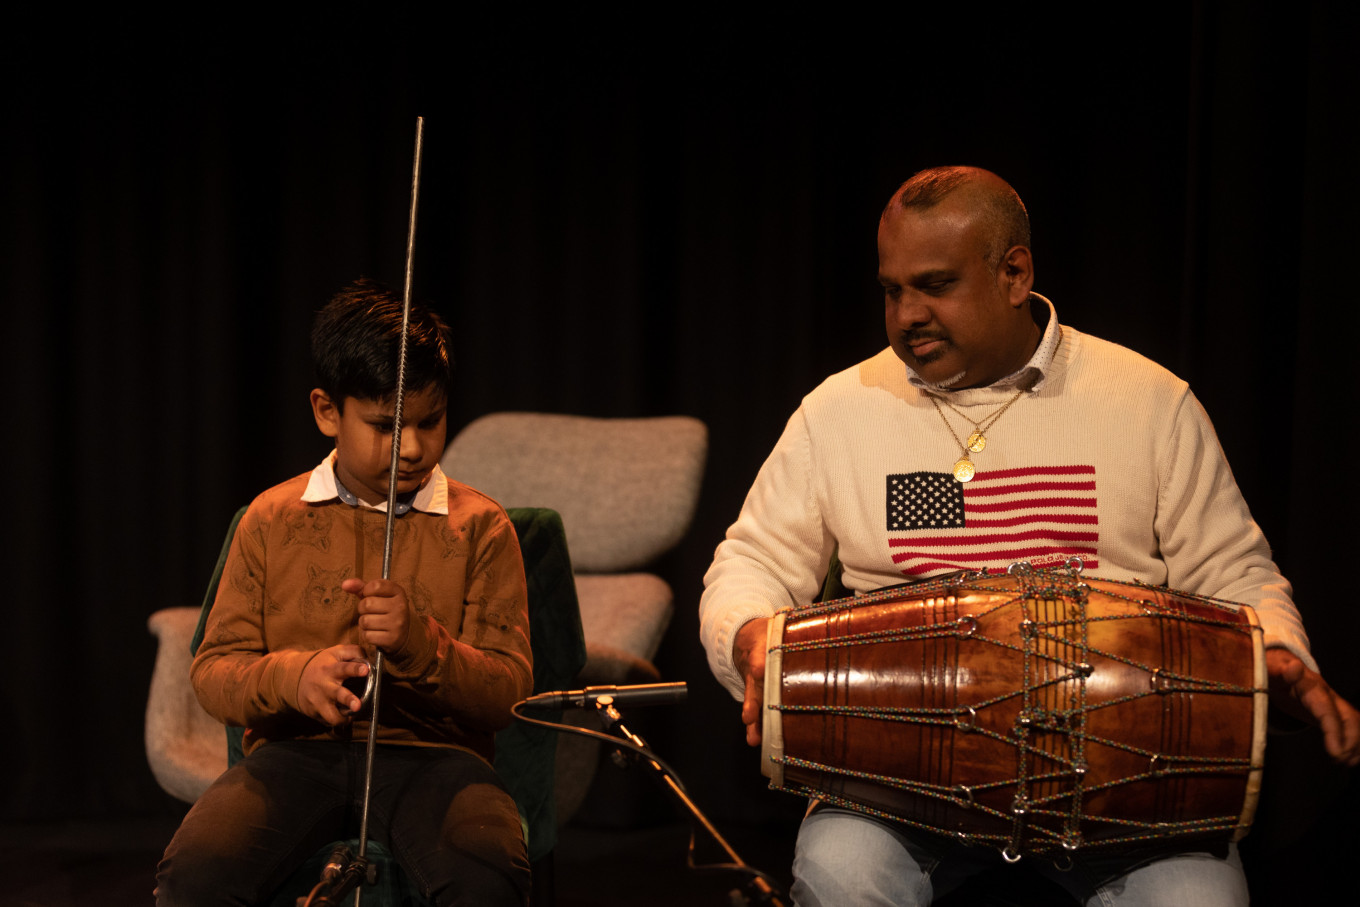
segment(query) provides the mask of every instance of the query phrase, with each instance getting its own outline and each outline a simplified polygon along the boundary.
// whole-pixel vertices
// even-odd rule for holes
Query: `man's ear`
[[[340,421],[341,413],[340,409],[327,393],[322,388],[314,388],[310,394],[310,403],[317,426],[323,435],[333,438],[337,437],[340,432]]]
[[[1006,288],[1009,302],[1013,307],[1018,307],[1028,301],[1034,280],[1031,251],[1021,244],[1010,248],[1003,257],[999,266],[998,278]]]

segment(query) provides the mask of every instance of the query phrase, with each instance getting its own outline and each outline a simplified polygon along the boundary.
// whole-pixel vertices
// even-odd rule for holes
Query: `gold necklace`
[[[1025,392],[1022,388],[1004,404],[982,421],[973,420],[946,400],[945,405],[974,426],[974,430],[969,436],[966,443],[960,440],[940,406],[939,401],[934,395],[930,395],[931,401],[940,417],[962,450],[961,458],[955,463],[952,472],[957,482],[964,483],[969,481],[976,475],[976,470],[968,454],[981,452],[985,448],[987,441],[985,433],[1010,407]]]

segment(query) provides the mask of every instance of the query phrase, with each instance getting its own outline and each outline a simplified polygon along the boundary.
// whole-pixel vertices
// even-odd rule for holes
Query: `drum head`
[[[782,639],[788,611],[780,611],[770,621],[767,639],[768,649],[764,682],[761,757],[762,774],[770,778],[773,787],[783,787],[783,774],[784,746],[780,708],[782,700],[783,651],[778,644]]]

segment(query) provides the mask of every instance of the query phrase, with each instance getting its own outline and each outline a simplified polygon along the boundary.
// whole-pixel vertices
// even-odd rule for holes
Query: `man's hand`
[[[1350,766],[1360,765],[1360,713],[1333,690],[1317,672],[1311,670],[1293,653],[1283,648],[1273,647],[1266,650],[1266,662],[1272,703],[1294,717],[1319,725],[1323,733],[1326,750],[1335,761]]]
[[[363,650],[359,646],[346,644],[321,650],[306,664],[299,685],[299,709],[307,716],[332,727],[344,725],[361,706],[360,699],[343,685],[346,679],[366,676],[370,669]]]
[[[377,579],[366,582],[357,578],[343,580],[341,587],[345,592],[361,597],[358,606],[358,625],[367,643],[389,654],[400,650],[407,640],[410,624],[410,608],[403,587],[390,580]]]
[[[746,740],[750,746],[760,746],[763,723],[763,690],[768,646],[767,641],[770,618],[758,618],[747,622],[739,629],[734,641],[733,650],[734,665],[745,679],[745,689],[741,715],[746,728]]]

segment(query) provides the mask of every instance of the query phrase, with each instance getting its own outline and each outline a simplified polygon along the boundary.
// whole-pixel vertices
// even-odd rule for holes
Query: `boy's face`
[[[311,391],[311,403],[318,427],[324,435],[335,439],[337,453],[336,472],[342,484],[367,504],[377,505],[387,500],[391,457],[393,401],[344,397],[342,409],[321,388]],[[404,394],[397,490],[400,495],[413,491],[423,484],[442,455],[445,443],[447,401],[445,392],[433,385]]]

